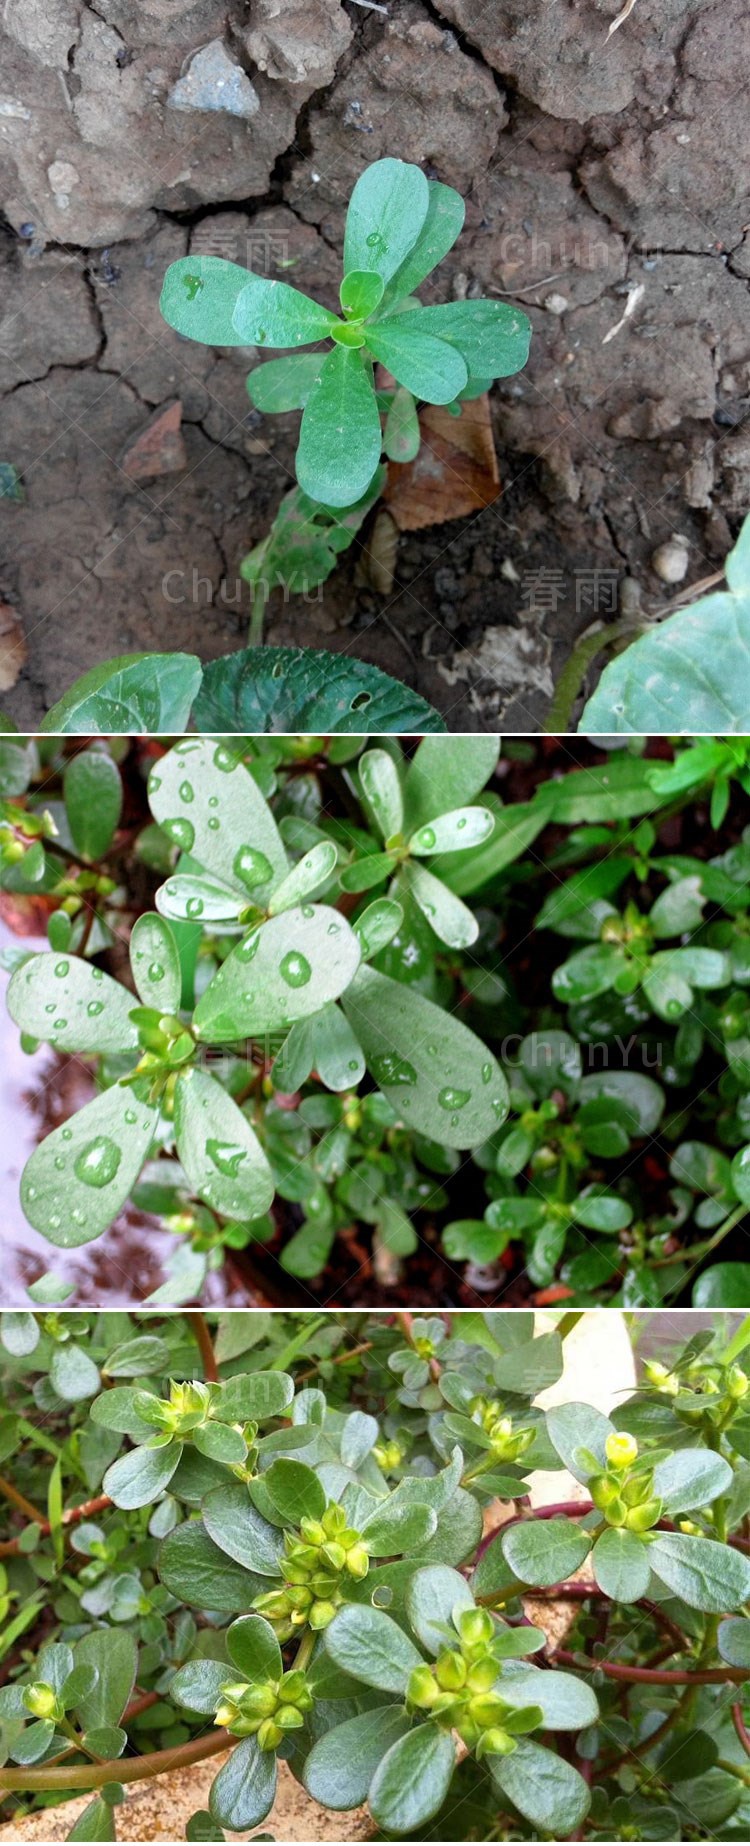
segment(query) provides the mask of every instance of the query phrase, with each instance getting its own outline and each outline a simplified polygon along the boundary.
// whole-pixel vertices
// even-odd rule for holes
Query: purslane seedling
[[[317,303],[285,282],[266,280],[218,257],[196,254],[169,266],[161,298],[162,315],[179,333],[208,344],[293,349],[292,356],[255,369],[247,385],[255,407],[269,412],[303,409],[296,477],[310,499],[335,508],[352,507],[367,491],[380,464],[382,450],[396,460],[412,459],[419,447],[416,401],[456,406],[487,389],[492,380],[518,371],[526,361],[531,326],[522,311],[489,298],[424,307],[414,293],[457,240],[464,221],[464,203],[454,189],[426,177],[418,166],[387,157],[364,170],[351,195],[345,229],[340,314]],[[396,379],[397,389],[380,394],[373,375],[377,363]],[[324,352],[300,353],[297,348],[320,345],[332,341]]]
[[[591,1404],[585,1365],[579,1395],[544,1411],[538,1398],[563,1379],[565,1324],[539,1335],[531,1313],[515,1310],[430,1317],[327,1314],[117,1316],[6,1313],[1,1322],[4,1463],[0,1491],[10,1510],[1,1552],[8,1656],[0,1701],[0,1796],[28,1803],[86,1790],[92,1798],[68,1837],[113,1840],[128,1785],[223,1754],[207,1805],[187,1822],[187,1839],[209,1839],[263,1825],[275,1797],[278,1761],[331,1816],[365,1805],[386,1838],[610,1840],[744,1838],[747,1832],[750,1563],[746,1535],[750,1321],[681,1336],[675,1316],[664,1356],[643,1361],[640,1383],[607,1418]],[[529,1490],[540,1470],[550,1485],[541,1503]],[[581,1484],[581,1501],[570,1503],[569,1473]]]

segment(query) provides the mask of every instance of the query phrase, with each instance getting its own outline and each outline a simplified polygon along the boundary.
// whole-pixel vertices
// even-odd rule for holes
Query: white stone
[[[249,120],[258,113],[260,106],[259,97],[247,74],[229,55],[221,39],[215,39],[192,56],[187,73],[177,81],[168,95],[167,106],[176,110],[205,112],[221,111]]]

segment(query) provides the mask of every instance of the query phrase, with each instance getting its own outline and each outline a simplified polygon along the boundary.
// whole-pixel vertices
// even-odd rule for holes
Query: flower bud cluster
[[[280,1641],[288,1639],[304,1625],[319,1632],[327,1627],[344,1599],[343,1592],[349,1580],[363,1580],[369,1572],[369,1556],[366,1545],[359,1532],[348,1526],[343,1508],[334,1503],[327,1507],[320,1520],[305,1517],[301,1520],[298,1532],[284,1532],[285,1557],[280,1561],[285,1587],[257,1596],[252,1606],[271,1622]]]
[[[51,1685],[43,1681],[35,1682],[24,1688],[22,1696],[25,1707],[35,1719],[51,1719],[58,1723],[65,1717],[65,1706]]]
[[[458,1632],[458,1646],[441,1651],[434,1664],[415,1667],[409,1678],[406,1699],[408,1709],[428,1716],[442,1727],[455,1731],[478,1758],[491,1754],[508,1755],[515,1749],[517,1736],[538,1727],[542,1722],[542,1711],[537,1707],[511,1707],[494,1688],[499,1676],[499,1667],[491,1649],[496,1633],[490,1612],[475,1607],[454,1615],[454,1622]]]
[[[21,863],[32,846],[40,839],[57,837],[58,831],[49,809],[40,814],[33,814],[18,806],[3,802],[0,823],[0,868],[8,868]]]
[[[494,1459],[510,1463],[518,1461],[534,1442],[534,1431],[530,1428],[514,1430],[511,1417],[503,1413],[504,1407],[498,1400],[477,1396],[470,1401],[469,1408],[472,1420],[481,1428],[490,1440]]]
[[[392,1439],[382,1443],[375,1444],[372,1451],[373,1457],[380,1468],[383,1472],[393,1471],[399,1467],[405,1457],[399,1443]]]
[[[682,1376],[659,1362],[649,1360],[644,1367],[645,1377],[651,1387],[662,1394],[680,1398],[679,1415],[687,1422],[697,1424],[707,1420],[714,1428],[724,1429],[733,1419],[750,1389],[750,1378],[740,1365],[733,1363],[726,1368],[710,1367],[710,1362],[698,1360],[689,1365]]]
[[[276,1680],[228,1683],[222,1687],[215,1714],[216,1725],[227,1728],[236,1737],[256,1735],[261,1750],[276,1750],[287,1732],[303,1727],[306,1713],[312,1710],[313,1700],[304,1671],[292,1669]]]
[[[216,1392],[210,1385],[197,1380],[181,1382],[170,1380],[169,1399],[157,1399],[151,1392],[137,1392],[134,1402],[134,1409],[143,1420],[173,1437],[184,1437],[209,1420],[213,1409]]]
[[[663,1501],[653,1494],[653,1471],[646,1462],[638,1460],[638,1443],[630,1433],[613,1433],[606,1438],[605,1449],[607,1469],[589,1482],[589,1489],[593,1503],[604,1515],[607,1524],[642,1535],[657,1524],[662,1512]]]

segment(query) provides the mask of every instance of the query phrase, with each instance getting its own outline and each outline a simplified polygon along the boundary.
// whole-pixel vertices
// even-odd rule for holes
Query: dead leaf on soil
[[[476,513],[495,501],[500,493],[500,478],[493,440],[488,395],[463,404],[460,417],[454,418],[444,406],[425,406],[419,416],[423,445],[414,461],[407,464],[390,463],[384,497],[398,528],[411,531]]]
[[[11,605],[3,602],[0,606],[0,691],[4,692],[12,688],[16,683],[27,658],[27,648],[25,638],[15,610]]]
[[[121,464],[124,473],[132,480],[137,482],[180,471],[187,466],[187,455],[181,429],[182,406],[180,400],[174,400],[161,408],[125,447]]]

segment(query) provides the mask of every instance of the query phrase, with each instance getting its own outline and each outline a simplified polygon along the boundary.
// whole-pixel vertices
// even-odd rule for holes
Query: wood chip
[[[384,498],[399,529],[414,530],[470,515],[493,503],[500,495],[500,478],[493,440],[488,395],[463,404],[460,418],[453,417],[444,406],[425,406],[419,414],[423,445],[413,463],[390,463]]]
[[[121,466],[125,474],[135,482],[179,472],[187,466],[187,455],[181,429],[182,406],[180,400],[174,400],[159,409],[140,432],[127,444],[122,456]]]
[[[27,658],[27,648],[25,638],[15,609],[3,601],[0,605],[0,691],[4,692],[15,686]]]

